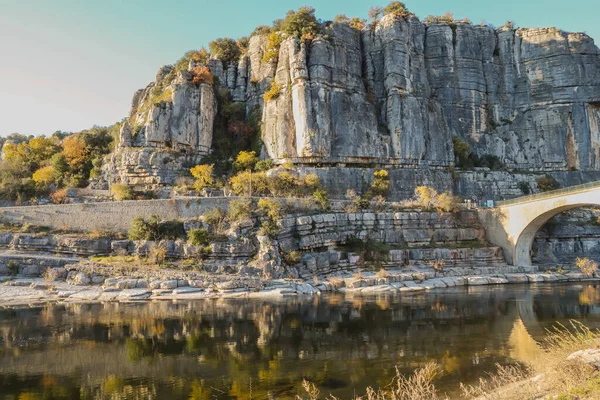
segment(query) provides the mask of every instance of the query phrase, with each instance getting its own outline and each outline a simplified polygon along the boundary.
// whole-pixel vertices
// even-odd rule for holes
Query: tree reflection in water
[[[530,357],[537,349],[536,342],[555,321],[582,320],[590,327],[600,327],[599,307],[600,289],[591,284],[475,287],[423,293],[417,295],[368,297],[333,295],[310,299],[294,299],[279,302],[234,300],[179,302],[80,304],[51,304],[41,307],[0,309],[0,386],[5,399],[53,399],[57,398],[130,399],[288,398],[299,392],[303,377],[315,382],[324,394],[329,393],[346,398],[370,385],[388,385],[395,373],[395,365],[406,374],[434,359],[445,372],[435,385],[452,395],[461,381],[470,383],[494,368],[495,363],[507,363]]]

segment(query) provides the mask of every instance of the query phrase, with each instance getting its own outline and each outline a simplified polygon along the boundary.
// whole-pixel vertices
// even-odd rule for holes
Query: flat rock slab
[[[175,295],[191,293],[196,293],[205,291],[201,288],[191,287],[179,287],[172,290],[172,294]]]
[[[68,300],[78,300],[93,301],[97,299],[101,294],[99,291],[95,290],[82,290],[84,291],[77,292],[68,297]]]
[[[528,283],[528,279],[526,275],[522,274],[505,274],[505,277],[509,283]]]
[[[474,286],[487,285],[491,283],[487,277],[474,276],[470,276],[472,277],[467,277],[467,282],[469,286]]]
[[[125,289],[118,294],[118,299],[145,299],[149,298],[152,294],[152,292],[147,289]]]

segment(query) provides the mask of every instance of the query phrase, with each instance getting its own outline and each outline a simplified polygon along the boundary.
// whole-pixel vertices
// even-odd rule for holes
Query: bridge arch
[[[525,227],[517,239],[514,247],[513,258],[514,265],[532,265],[531,258],[531,251],[535,237],[540,228],[552,218],[562,212],[581,207],[596,207],[600,206],[600,200],[598,204],[586,203],[568,205],[552,209],[542,213],[538,216],[532,219]]]
[[[503,248],[505,258],[508,264],[520,266],[531,266],[531,250],[536,233],[547,221],[561,212],[581,207],[600,207],[600,182],[594,182],[583,185],[575,186],[550,192],[541,193],[501,202],[494,209],[484,209],[479,211],[480,220],[486,231],[486,235],[489,242]]]

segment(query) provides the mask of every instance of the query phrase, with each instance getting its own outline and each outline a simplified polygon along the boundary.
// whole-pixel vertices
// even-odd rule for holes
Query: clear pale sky
[[[96,125],[109,125],[127,116],[133,92],[153,80],[159,66],[174,63],[188,50],[197,49],[218,37],[239,37],[249,35],[257,25],[270,25],[272,20],[283,17],[287,10],[309,5],[315,7],[318,19],[329,20],[339,13],[366,18],[369,8],[375,5],[386,5],[388,1],[364,0],[333,1],[329,0],[121,0],[0,0],[0,137],[15,132],[26,134],[50,134],[56,130],[77,131]],[[475,24],[483,20],[500,27],[508,19],[523,27],[555,26],[566,31],[582,31],[600,41],[600,0],[405,0],[407,8],[422,18],[430,14],[440,15],[448,11],[453,12],[456,18],[470,18]]]

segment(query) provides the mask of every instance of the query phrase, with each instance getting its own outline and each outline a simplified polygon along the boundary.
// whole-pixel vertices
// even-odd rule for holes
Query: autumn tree
[[[66,138],[63,142],[63,149],[62,154],[67,162],[71,168],[76,170],[82,167],[88,159],[89,152],[85,144],[84,140],[78,135],[73,135]]]
[[[196,180],[194,185],[197,190],[201,190],[214,184],[213,173],[214,164],[203,164],[201,165],[197,165],[189,170],[192,175]]]
[[[32,177],[33,181],[39,184],[46,185],[54,182],[59,176],[56,170],[53,166],[46,166],[40,168],[33,173]]]
[[[254,167],[258,160],[258,157],[256,156],[256,152],[252,151],[241,151],[238,155],[234,163],[234,167],[238,170],[248,170],[254,168]]]

